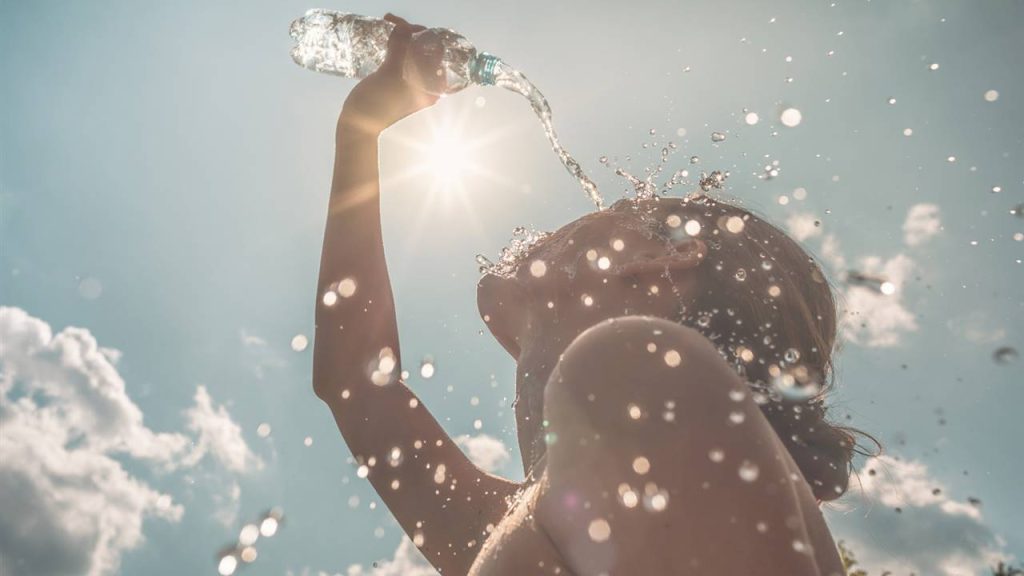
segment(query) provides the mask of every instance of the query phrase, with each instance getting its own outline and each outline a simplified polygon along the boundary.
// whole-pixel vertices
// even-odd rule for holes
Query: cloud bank
[[[925,464],[918,461],[905,461],[886,456],[868,459],[859,472],[861,486],[852,488],[842,503],[854,507],[845,513],[830,511],[828,515],[837,540],[844,540],[855,553],[860,566],[870,574],[881,574],[887,570],[895,574],[920,574],[942,576],[961,576],[988,573],[988,568],[1008,556],[1003,550],[1004,542],[984,522],[980,508],[952,496],[946,486],[930,475]]]
[[[799,242],[820,238],[819,252],[823,260],[832,270],[835,276],[844,280],[839,288],[840,331],[844,341],[867,347],[893,347],[902,344],[905,335],[917,331],[919,327],[914,314],[907,307],[904,291],[911,274],[918,268],[913,256],[902,251],[888,258],[876,255],[866,255],[854,259],[846,256],[835,234],[824,234],[813,214],[798,213],[790,216],[785,223],[789,232]],[[917,204],[909,208],[903,227],[905,248],[921,247],[942,230],[939,208],[933,204]]]
[[[121,353],[100,346],[88,330],[69,326],[55,335],[48,324],[18,308],[0,307],[0,425],[3,431],[0,453],[0,548],[5,576],[64,574],[104,575],[117,572],[122,554],[144,542],[143,522],[151,518],[172,522],[180,521],[185,509],[168,494],[157,491],[124,468],[121,461],[125,456],[162,473],[195,466],[208,455],[232,472],[256,470],[261,465],[240,436],[240,430],[223,407],[215,407],[204,387],[197,389],[194,406],[186,412],[190,434],[154,432],[144,424],[143,413],[127,394],[125,385],[116,368]]]

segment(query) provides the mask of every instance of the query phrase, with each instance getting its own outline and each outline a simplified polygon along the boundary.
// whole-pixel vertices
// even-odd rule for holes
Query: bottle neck
[[[495,72],[500,59],[497,57],[485,52],[480,52],[473,61],[471,68],[471,80],[478,85],[495,85]]]

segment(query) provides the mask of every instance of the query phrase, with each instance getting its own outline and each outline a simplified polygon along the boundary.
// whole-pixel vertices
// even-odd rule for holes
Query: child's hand
[[[409,24],[403,19],[388,13],[384,18],[396,26],[390,36],[385,60],[379,69],[359,82],[346,99],[339,121],[339,129],[354,129],[360,132],[375,135],[407,116],[434,104],[439,98],[413,87],[403,79],[403,67],[406,53],[412,34],[424,30],[423,26]]]

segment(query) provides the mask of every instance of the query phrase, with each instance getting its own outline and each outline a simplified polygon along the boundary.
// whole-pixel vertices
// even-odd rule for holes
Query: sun
[[[460,134],[450,125],[438,125],[433,128],[433,133],[423,153],[423,171],[429,174],[432,183],[431,188],[443,194],[449,194],[463,189],[466,177],[471,173],[479,171],[478,161],[474,153],[472,142],[468,141],[464,134]]]
[[[381,175],[383,184],[412,193],[418,215],[412,229],[408,231],[410,246],[416,245],[433,224],[439,221],[456,222],[455,217],[470,232],[480,236],[485,235],[477,213],[499,196],[513,189],[512,180],[487,168],[495,156],[495,146],[505,146],[518,127],[511,123],[493,124],[482,119],[477,107],[464,106],[462,101],[446,102],[442,99],[438,105],[422,112],[391,136],[394,147],[389,165],[398,168]],[[482,202],[482,196],[492,196],[488,202]]]

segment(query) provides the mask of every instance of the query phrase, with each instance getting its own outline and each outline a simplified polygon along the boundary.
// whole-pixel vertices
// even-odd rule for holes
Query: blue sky
[[[265,510],[280,505],[287,517],[280,534],[260,542],[251,574],[345,573],[350,565],[393,559],[380,570],[400,570],[400,532],[351,464],[329,413],[310,392],[310,349],[292,350],[293,336],[311,335],[314,291],[331,167],[334,120],[352,81],[307,72],[290,62],[287,25],[311,6],[300,2],[5,1],[0,2],[0,254],[0,388],[3,392],[1,486],[30,505],[0,504],[0,551],[27,557],[13,574],[37,573],[47,558],[61,558],[66,573],[215,574],[215,553]],[[940,572],[1024,553],[1019,493],[1021,362],[994,363],[995,349],[1022,346],[1024,221],[1009,211],[1023,202],[1022,2],[897,2],[527,2],[349,2],[321,6],[367,14],[396,13],[426,25],[450,26],[524,71],[548,95],[562,139],[611,200],[627,193],[626,183],[596,161],[603,154],[636,174],[653,165],[666,139],[680,146],[667,167],[730,170],[726,193],[788,228],[827,263],[848,307],[833,414],[879,436],[891,459],[867,464],[885,470],[828,512],[837,535],[855,543],[870,566]],[[438,374],[410,383],[453,435],[467,435],[503,474],[520,477],[510,403],[515,370],[475,313],[476,252],[494,257],[518,224],[552,230],[592,209],[551,153],[526,103],[511,93],[473,87],[393,129],[382,139],[383,222],[406,359],[434,356]],[[436,185],[430,172],[410,177],[439,131],[466,143],[473,167],[453,190]],[[897,285],[889,298],[841,282],[848,269],[883,274]],[[103,506],[57,507],[61,478],[80,480]],[[58,470],[77,457],[121,478],[118,490],[81,470]],[[802,111],[801,125],[788,129],[777,120],[787,106]],[[49,406],[76,438],[36,418]],[[34,519],[49,522],[53,531],[11,535]],[[70,509],[85,526],[102,519],[105,527],[72,534]],[[97,389],[111,390],[107,404],[88,403]],[[726,133],[725,142],[712,144],[711,131]],[[759,178],[777,160],[777,177]],[[505,442],[507,456],[482,434]]]

